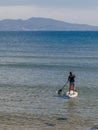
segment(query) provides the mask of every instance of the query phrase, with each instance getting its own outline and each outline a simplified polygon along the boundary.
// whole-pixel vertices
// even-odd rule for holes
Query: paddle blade
[[[59,95],[63,94],[62,93],[62,89],[59,89],[56,93]]]

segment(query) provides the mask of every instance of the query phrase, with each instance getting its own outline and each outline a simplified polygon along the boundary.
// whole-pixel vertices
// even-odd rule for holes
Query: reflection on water
[[[83,126],[83,124],[82,120],[79,115],[78,112],[77,104],[78,104],[77,100],[75,99],[69,99],[67,103],[67,113],[68,119],[68,123],[70,127],[70,129],[74,129],[73,128],[77,129],[78,126]]]
[[[77,109],[77,104],[76,100],[73,99],[69,99],[67,103],[67,111],[69,119],[71,118],[75,118],[77,111],[76,113]]]

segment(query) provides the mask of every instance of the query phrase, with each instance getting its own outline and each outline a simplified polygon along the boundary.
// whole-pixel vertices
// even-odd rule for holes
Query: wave
[[[81,64],[73,63],[74,64],[66,63],[68,64],[64,63],[60,64],[61,63],[54,63],[56,64],[50,63],[34,63],[28,62],[30,63],[27,62],[23,62],[25,63],[0,63],[0,67],[13,68],[22,68],[20,69],[24,68],[22,69],[27,68],[32,69],[36,68],[34,69],[40,68],[41,69],[45,69],[52,70],[50,69],[55,70],[56,69],[61,70],[65,70],[69,68],[72,68],[76,70],[80,70],[87,71],[85,70],[90,71],[97,71],[98,69],[98,65],[96,64],[87,64],[83,63],[85,64]]]

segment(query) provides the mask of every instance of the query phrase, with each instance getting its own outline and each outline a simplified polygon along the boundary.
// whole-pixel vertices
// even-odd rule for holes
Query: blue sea
[[[93,130],[98,129],[98,32],[84,31],[66,31],[68,32],[60,31],[35,31],[33,32],[0,32],[0,123],[2,127],[2,130],[17,130],[15,129],[23,130],[21,129],[28,130],[75,130]],[[71,99],[64,98],[57,95],[56,91],[63,87],[67,80],[70,70],[74,73],[76,77],[76,90],[79,92],[78,97]],[[66,85],[64,90],[65,94],[68,90],[68,85]]]

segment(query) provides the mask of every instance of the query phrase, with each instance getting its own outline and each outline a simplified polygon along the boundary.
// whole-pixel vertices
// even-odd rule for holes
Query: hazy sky
[[[51,18],[68,22],[75,23],[87,24],[96,25],[98,26],[98,0],[0,0],[0,20],[3,19],[13,18],[14,19],[26,19],[32,17],[42,17]]]

